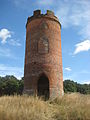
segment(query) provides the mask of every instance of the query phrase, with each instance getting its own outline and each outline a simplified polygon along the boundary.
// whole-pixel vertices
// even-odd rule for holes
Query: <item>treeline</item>
[[[80,84],[76,82],[69,80],[65,80],[64,83],[64,91],[65,93],[70,92],[78,92],[82,94],[90,94],[90,84]]]
[[[0,77],[0,96],[5,95],[12,95],[17,94],[18,95],[22,95],[24,87],[24,78],[21,78],[21,80],[18,80],[16,77],[7,75],[8,76],[2,77]],[[69,80],[65,80],[64,83],[64,91],[65,93],[72,92],[78,92],[84,94],[90,94],[90,84],[79,84],[76,82]]]
[[[8,76],[2,77],[0,77],[0,96],[5,95],[14,95],[15,94],[22,95],[23,90],[24,86],[24,79],[23,78],[20,80],[19,81],[16,77],[7,75]]]

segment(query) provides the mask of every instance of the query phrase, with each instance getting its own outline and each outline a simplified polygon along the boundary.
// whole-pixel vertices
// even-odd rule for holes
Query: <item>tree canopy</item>
[[[63,84],[64,84],[64,91],[65,93],[70,92],[78,92],[84,94],[90,94],[90,84],[80,84],[71,80],[65,80]]]
[[[18,80],[16,77],[8,75],[4,77],[0,77],[0,96],[3,95],[9,95],[20,94],[21,95],[23,91],[24,85],[23,77],[21,80]]]

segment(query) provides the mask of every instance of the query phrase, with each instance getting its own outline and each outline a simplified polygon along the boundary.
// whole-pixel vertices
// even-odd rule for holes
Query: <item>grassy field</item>
[[[71,93],[73,94],[65,94],[63,97],[57,98],[53,100],[44,101],[36,97],[20,96],[6,96],[0,97],[0,120],[90,120],[90,95],[83,95],[75,93]]]

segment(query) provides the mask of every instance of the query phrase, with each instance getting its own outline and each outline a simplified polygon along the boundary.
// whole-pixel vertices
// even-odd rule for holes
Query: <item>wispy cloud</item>
[[[22,8],[22,9],[27,11],[30,12],[31,12],[31,9],[34,8],[35,9],[40,8],[40,10],[42,6],[44,10],[44,7],[46,10],[46,5],[48,9],[48,6],[53,6],[54,0],[39,0],[35,1],[31,0],[12,0],[14,1],[11,0],[11,2],[13,2],[16,7]]]
[[[76,49],[75,47],[74,55],[83,51],[87,51],[90,50],[90,40],[86,40],[84,41],[79,43],[75,45]]]
[[[24,72],[23,68],[15,67],[2,64],[0,64],[0,76],[11,75],[13,75],[20,79],[22,76],[23,78],[23,70]]]
[[[70,67],[66,67],[65,70],[66,71],[71,71],[71,68]]]
[[[53,5],[54,0],[39,0],[37,1],[38,5],[48,6],[46,5]]]
[[[19,46],[20,48],[21,44],[19,41],[20,40],[10,39],[8,43],[11,45],[15,46]]]
[[[67,71],[63,70],[63,76],[64,80],[69,79],[73,80],[79,83],[83,83],[82,84],[86,83],[86,84],[90,82],[90,80],[87,78],[90,78],[90,71],[84,69],[82,70],[78,70],[77,68],[77,71],[69,72],[65,72]],[[82,78],[79,78],[78,80],[78,76],[82,76]]]
[[[20,8],[27,11],[28,12],[30,12],[33,7],[37,8],[36,7],[35,5],[37,5],[34,3],[38,3],[37,2],[30,0],[12,0],[14,1],[10,0],[13,4],[14,2],[14,5],[18,8]]]
[[[82,74],[86,74],[90,75],[90,71],[84,70],[83,70],[78,73]]]
[[[0,33],[1,43],[4,43],[2,44],[6,43],[7,38],[11,38],[11,36],[12,32],[7,29],[4,28],[0,30]]]
[[[0,56],[9,57],[13,56],[12,55],[10,49],[6,48],[0,47]]]
[[[0,48],[0,57],[4,57],[12,59],[16,59],[17,61],[17,57],[15,57],[15,56],[9,48],[1,47]]]
[[[58,5],[61,5],[57,8],[56,13],[56,14],[59,18],[63,28],[65,28],[73,26],[78,27],[78,34],[80,34],[83,38],[88,39],[90,38],[90,32],[89,34],[90,28],[90,1],[88,0],[77,0],[79,1],[74,0],[72,1],[60,2],[62,3]]]
[[[40,0],[36,1],[36,2],[32,0],[13,0],[14,4],[20,8],[22,8],[30,12],[31,12],[30,9],[31,11],[30,7],[34,8],[32,9],[36,9],[38,8],[42,10],[49,9],[55,10],[54,11],[56,15],[59,19],[63,28],[67,28],[72,26],[77,27],[78,27],[78,34],[85,39],[90,39],[90,31],[89,33],[90,29],[90,0],[71,0],[73,1],[67,0]]]

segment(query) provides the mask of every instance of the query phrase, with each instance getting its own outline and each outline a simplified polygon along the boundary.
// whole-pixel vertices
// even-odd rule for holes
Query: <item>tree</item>
[[[0,77],[0,95],[1,97],[4,93],[5,84]]]
[[[8,75],[4,77],[0,77],[0,96],[3,95],[9,95],[20,94],[21,95],[23,91],[24,85],[23,79],[25,78],[23,78],[20,80],[19,81],[16,77]]]
[[[22,95],[24,87],[24,76],[22,79],[18,81],[18,86],[19,84],[18,90],[18,94]]]
[[[69,80],[65,80],[64,83],[64,90],[66,93],[69,92],[77,92],[77,90],[76,83],[73,81]]]
[[[90,84],[77,84],[77,92],[79,92],[83,94],[90,94]]]
[[[18,92],[18,82],[17,81],[12,79],[13,80],[10,80],[6,81],[4,92],[4,94],[9,95],[13,95]]]

